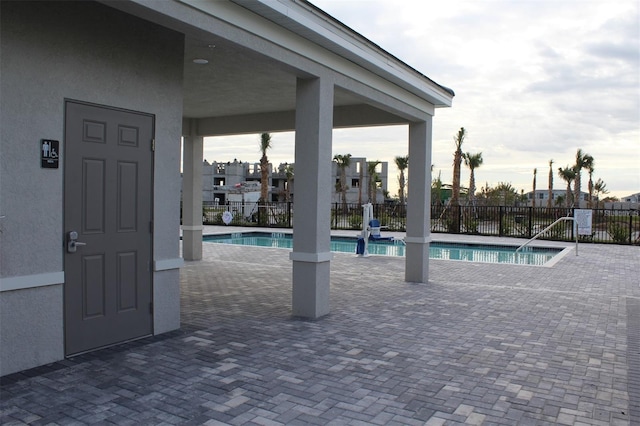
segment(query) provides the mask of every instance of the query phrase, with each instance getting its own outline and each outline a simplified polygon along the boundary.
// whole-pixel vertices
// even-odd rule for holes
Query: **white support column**
[[[333,108],[334,84],[322,79],[298,79],[297,85],[295,149],[295,217],[293,229],[293,250],[290,257],[293,262],[292,316],[315,319],[328,314],[330,310],[329,300],[330,284],[330,222],[332,145]]]
[[[203,232],[202,219],[202,175],[203,153],[203,137],[196,135],[192,128],[191,134],[183,138],[183,168],[182,193],[183,209],[182,214],[183,258],[186,260],[202,260],[202,236]]]
[[[430,219],[432,130],[432,118],[430,115],[425,122],[418,122],[409,124],[409,174],[407,212],[407,221],[405,271],[405,280],[409,282],[427,283],[429,271]]]

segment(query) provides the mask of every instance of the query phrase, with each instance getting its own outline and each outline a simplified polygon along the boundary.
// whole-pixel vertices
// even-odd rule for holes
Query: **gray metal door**
[[[65,227],[64,260],[65,282],[65,353],[69,355],[152,334],[152,273],[151,269],[152,251],[152,177],[153,155],[151,147],[155,119],[150,115],[68,101],[66,105],[65,129],[64,216]]]

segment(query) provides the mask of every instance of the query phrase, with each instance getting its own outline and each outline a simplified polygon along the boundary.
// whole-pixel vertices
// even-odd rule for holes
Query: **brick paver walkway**
[[[187,263],[182,272],[182,330],[138,341],[2,378],[0,424],[205,424],[260,425],[301,424],[368,425],[514,424],[619,425],[640,424],[640,247],[580,244],[578,257],[571,253],[550,268],[439,261],[430,261],[430,284],[404,283],[404,258],[362,257],[338,253],[332,262],[331,315],[317,321],[300,321],[290,317],[291,273],[287,250],[223,246],[205,243],[205,260]]]

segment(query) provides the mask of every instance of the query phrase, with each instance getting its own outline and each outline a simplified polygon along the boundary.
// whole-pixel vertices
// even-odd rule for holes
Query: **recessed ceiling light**
[[[203,64],[207,64],[210,62],[206,59],[200,58],[195,58],[197,59],[193,59],[193,63],[198,64],[205,65]]]

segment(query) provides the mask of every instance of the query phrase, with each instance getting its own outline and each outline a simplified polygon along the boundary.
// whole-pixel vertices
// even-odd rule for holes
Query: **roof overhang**
[[[334,127],[342,127],[399,124],[422,119],[427,114],[433,114],[434,108],[451,106],[454,92],[439,85],[305,0],[100,0],[104,3],[183,34],[185,38],[183,116],[197,126],[197,133],[207,135],[286,130],[292,130],[294,126],[297,78],[330,77],[335,83],[334,107]],[[195,59],[206,59],[206,64],[193,63]]]
[[[454,93],[452,89],[440,85],[353,30],[309,2],[305,0],[255,0],[251,1],[241,0],[230,0],[274,22],[280,26],[358,65],[367,70],[380,76],[410,92],[427,100],[436,107],[450,107]]]

